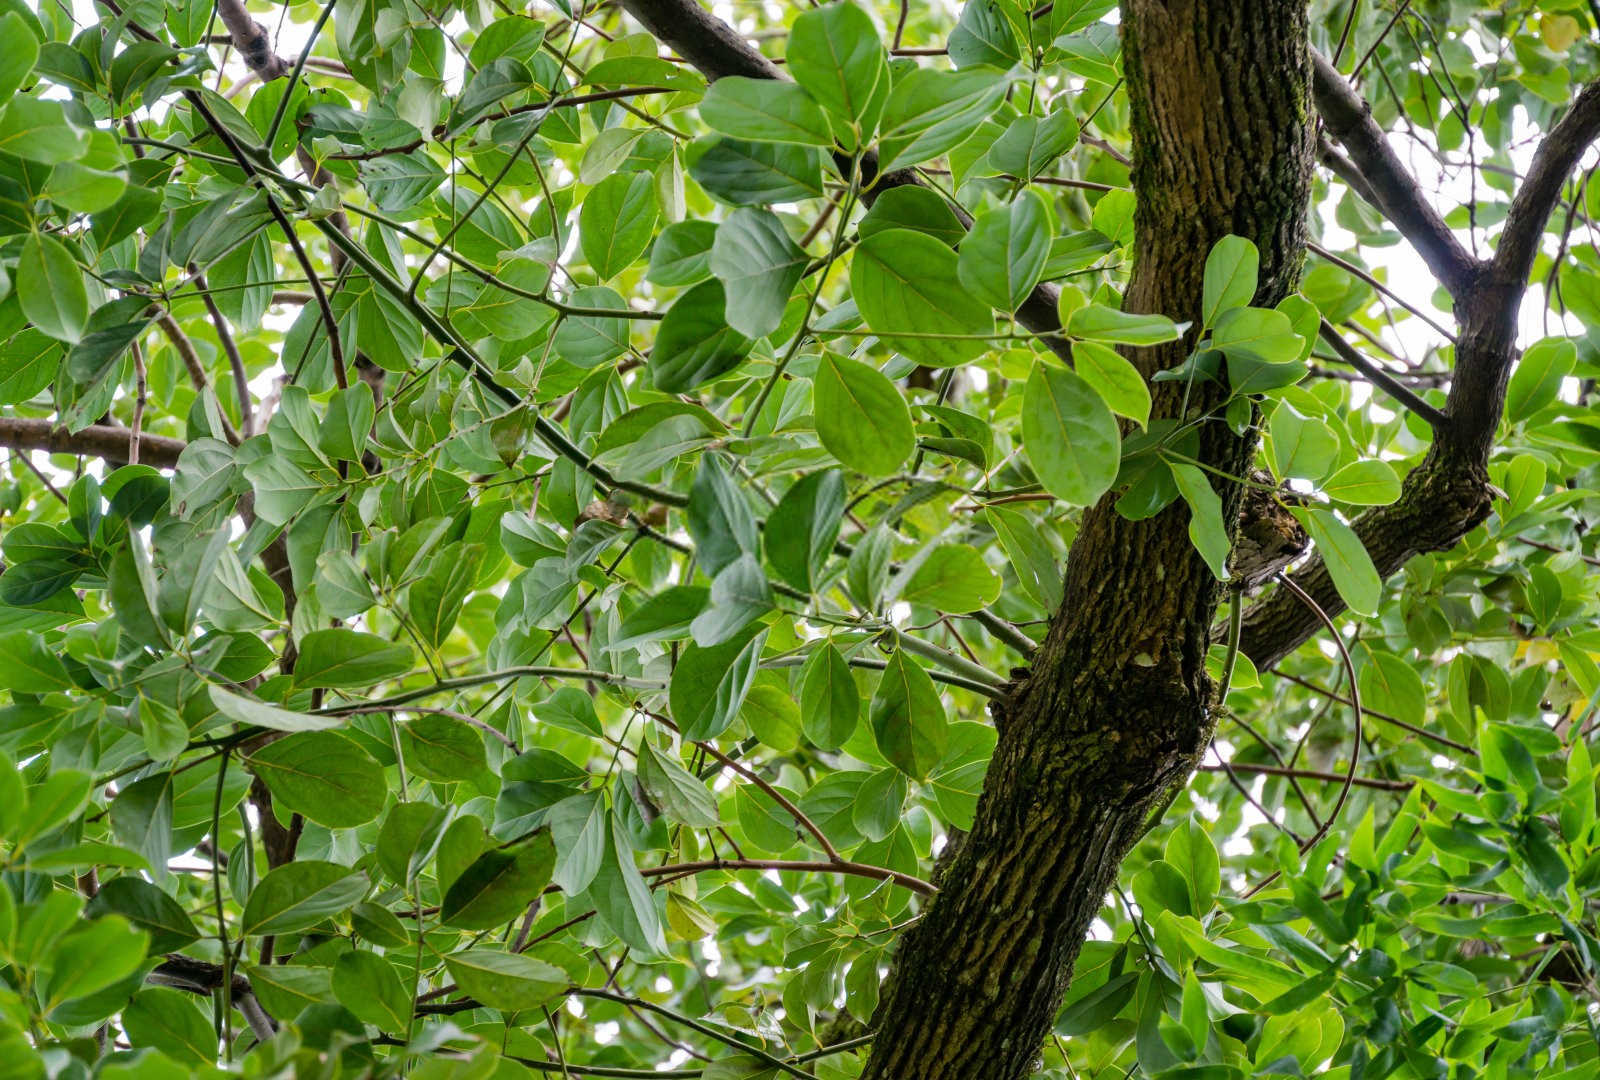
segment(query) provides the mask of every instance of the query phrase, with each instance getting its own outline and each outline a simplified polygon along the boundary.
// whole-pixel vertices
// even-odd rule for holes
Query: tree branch
[[[1486,470],[1454,454],[1442,452],[1438,439],[1428,457],[1406,477],[1400,498],[1393,504],[1372,509],[1351,523],[1382,580],[1394,575],[1417,553],[1449,550],[1459,539],[1489,515],[1492,500]],[[1321,629],[1322,623],[1290,592],[1279,587],[1246,610],[1240,651],[1262,670],[1275,665]],[[1336,616],[1346,608],[1319,553],[1291,577],[1329,616]]]
[[[1569,110],[1541,142],[1522,185],[1512,200],[1493,262],[1496,275],[1523,285],[1527,282],[1546,224],[1560,198],[1562,188],[1579,159],[1600,133],[1600,80],[1587,85],[1574,100]]]
[[[1378,197],[1367,180],[1354,163],[1323,137],[1319,138],[1318,157],[1320,162],[1364,200],[1374,207],[1378,206]]]
[[[1488,264],[1471,263],[1454,294],[1462,324],[1444,426],[1435,425],[1436,438],[1424,461],[1409,473],[1396,503],[1370,510],[1351,524],[1382,578],[1389,578],[1417,553],[1447,550],[1489,515],[1493,500],[1486,467],[1503,411],[1506,385],[1516,358],[1516,319],[1545,227],[1568,175],[1600,132],[1600,81],[1587,85],[1537,149],[1528,173],[1512,201],[1496,255]],[[1451,236],[1445,246],[1442,223],[1399,168],[1364,103],[1324,59],[1314,53],[1317,108],[1381,195],[1407,197],[1415,235],[1390,211],[1386,211],[1433,267],[1436,258],[1450,274],[1464,254]],[[1288,590],[1278,589],[1262,598],[1245,614],[1241,651],[1262,669],[1273,666],[1319,630],[1321,625]],[[1320,554],[1292,577],[1331,616],[1345,609]]]
[[[1320,326],[1319,334],[1334,350],[1341,360],[1358,371],[1372,383],[1382,389],[1402,405],[1423,419],[1437,431],[1448,425],[1448,418],[1367,358],[1345,340],[1324,317]]]
[[[656,39],[667,45],[711,81],[726,76],[740,76],[759,79],[782,79],[781,70],[720,19],[690,0],[624,0],[622,7],[643,25]]]
[[[241,355],[224,316],[211,293],[203,273],[196,271],[195,284],[200,294],[217,335],[218,342],[228,359],[240,412],[240,424],[242,437],[247,438],[254,434],[253,409],[247,372]]]
[[[15,450],[42,450],[50,453],[100,457],[115,461],[126,461],[133,433],[129,428],[113,425],[91,425],[73,433],[49,419],[0,417],[0,446]],[[141,433],[138,438],[140,462],[160,468],[173,468],[186,445],[183,440]]]
[[[155,320],[184,364],[197,393],[204,395],[210,390],[211,384],[204,367],[192,342],[169,311],[163,308],[156,311]],[[238,446],[241,440],[239,434],[225,415],[220,415],[223,436],[231,445]]]
[[[1472,286],[1478,266],[1430,204],[1389,145],[1382,130],[1371,117],[1371,108],[1324,56],[1313,50],[1313,98],[1330,134],[1343,145],[1354,166],[1364,178],[1375,204],[1412,244],[1447,291],[1459,298]]]
[[[170,952],[146,977],[146,982],[207,996],[222,986],[224,975],[223,966]],[[258,1003],[247,977],[234,973],[231,982],[232,1001],[240,1010],[258,1041],[264,1043],[272,1039],[276,1031],[275,1022]]]
[[[1395,792],[1407,792],[1414,786],[1412,782],[1355,777],[1323,771],[1291,768],[1257,763],[1241,763],[1236,761],[1215,765],[1203,764],[1196,767],[1199,772],[1221,772],[1231,769],[1236,772],[1316,781],[1326,783],[1348,784],[1352,786]]]
[[[290,68],[289,64],[275,53],[267,30],[248,14],[244,0],[217,0],[216,9],[227,30],[232,43],[255,75],[266,83],[286,74]]]

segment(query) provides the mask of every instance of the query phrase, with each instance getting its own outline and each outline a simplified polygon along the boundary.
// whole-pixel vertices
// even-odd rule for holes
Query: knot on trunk
[[[1273,488],[1271,475],[1262,470],[1255,470],[1243,494],[1234,546],[1230,556],[1229,569],[1239,587],[1249,589],[1259,586],[1304,553],[1310,543],[1308,535],[1289,509],[1290,505],[1302,505],[1305,500],[1285,484]]]

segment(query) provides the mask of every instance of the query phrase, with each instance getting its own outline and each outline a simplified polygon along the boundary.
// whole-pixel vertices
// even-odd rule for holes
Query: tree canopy
[[[1583,0],[1233,0],[770,4],[635,0],[39,3],[0,2],[0,1074],[22,1078],[252,1076],[855,1078],[1076,1077],[1593,1078],[1600,1070],[1600,830],[1597,826],[1600,379],[1600,8]]]

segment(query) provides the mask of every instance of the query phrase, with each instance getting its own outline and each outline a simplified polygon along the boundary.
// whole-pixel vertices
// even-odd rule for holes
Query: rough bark
[[[942,892],[902,942],[885,996],[866,1080],[1006,1080],[1027,1075],[1034,1067],[1085,934],[1153,805],[1191,772],[1210,737],[1210,687],[1202,665],[1221,589],[1187,537],[1187,511],[1179,505],[1146,521],[1125,521],[1106,500],[1088,512],[1068,560],[1065,601],[1029,671],[997,710],[1000,736],[971,833],[941,868]],[[1302,260],[1305,208],[1315,144],[1309,121],[1309,60],[1305,6],[1292,0],[1128,0],[1123,4],[1124,64],[1133,116],[1134,183],[1139,195],[1134,276],[1124,306],[1186,319],[1198,316],[1204,260],[1213,243],[1228,232],[1251,238],[1262,251],[1259,303],[1273,304],[1292,288]],[[1201,458],[1224,475],[1246,474],[1255,439],[1210,423],[1203,427]],[[1180,362],[1186,342],[1134,356],[1145,373]],[[1175,384],[1156,384],[1156,415],[1176,416],[1183,392]],[[1240,487],[1217,481],[1230,521],[1238,514]],[[1219,403],[1220,390],[1207,387],[1189,403],[1203,411]]]

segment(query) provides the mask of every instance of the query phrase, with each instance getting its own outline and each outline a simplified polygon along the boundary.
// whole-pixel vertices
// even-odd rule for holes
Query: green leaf
[[[1062,63],[1069,71],[1108,86],[1114,84],[1119,77],[1119,40],[1116,28],[1099,21],[1078,32],[1064,35],[1053,40],[1053,47],[1062,53]]]
[[[896,79],[884,108],[879,153],[879,172],[888,173],[940,156],[972,136],[1004,96],[1010,84],[1007,75],[983,67],[956,72],[917,67]]]
[[[970,234],[962,243],[957,263],[957,273],[960,284],[989,306],[1008,312],[1016,311],[1037,284],[1048,258],[1054,224],[1048,206],[1038,194],[1030,190],[1025,190],[1007,206],[985,212],[976,219]]]
[[[983,609],[998,597],[1002,580],[987,565],[978,549],[966,544],[945,544],[929,549],[904,571],[909,576],[898,597],[909,603],[925,605],[949,614],[964,614]]]
[[[154,649],[166,648],[170,639],[169,632],[157,613],[157,583],[150,555],[138,533],[134,532],[112,554],[107,572],[108,592],[112,605],[125,636],[131,640]]]
[[[555,865],[556,851],[548,830],[541,830],[531,838],[506,848],[491,850],[478,857],[449,887],[442,900],[439,919],[447,925],[472,930],[487,930],[503,925],[522,914],[550,882]]]
[[[467,996],[487,1006],[505,1011],[513,1011],[537,1008],[561,992],[571,981],[562,969],[529,956],[479,947],[445,956],[446,966],[456,983]]]
[[[758,677],[741,712],[741,716],[756,737],[766,746],[781,751],[790,751],[799,747],[802,727],[799,708],[787,683],[775,674],[769,673]]]
[[[272,792],[276,804],[330,828],[349,828],[374,820],[382,810],[389,795],[381,766],[367,751],[345,735],[330,731],[307,731],[294,734],[262,746],[245,760]]]
[[[1510,378],[1506,393],[1506,419],[1513,424],[1525,421],[1557,399],[1563,379],[1570,375],[1577,362],[1577,348],[1570,339],[1548,338],[1531,345],[1522,355]]]
[[[910,414],[897,388],[880,372],[858,361],[825,353],[819,360],[814,381],[814,402],[817,433],[824,447],[843,464],[871,477],[894,473],[915,449],[915,437]]]
[[[70,690],[75,685],[62,662],[39,635],[19,631],[0,635],[0,684],[14,692],[41,694]],[[8,546],[7,554],[16,557]]]
[[[23,18],[16,11],[7,11],[0,19],[0,101],[10,102],[32,73],[39,54],[39,42]]]
[[[112,803],[110,817],[113,832],[119,842],[140,853],[155,867],[165,868],[172,853],[174,806],[174,774],[162,772],[145,777],[125,787]]]
[[[713,581],[708,608],[691,623],[691,634],[696,645],[704,647],[716,646],[731,639],[754,620],[771,610],[773,606],[773,593],[759,562],[753,555],[743,555],[720,571]]]
[[[375,635],[340,628],[311,631],[301,639],[299,656],[294,673],[296,685],[303,688],[358,688],[409,673],[412,665],[412,651],[407,645],[392,643]]]
[[[852,294],[867,326],[881,337],[886,345],[919,362],[934,367],[951,367],[967,362],[989,347],[984,335],[993,334],[994,324],[988,304],[973,296],[958,273],[958,258],[947,246],[925,233],[895,228],[865,236],[854,252],[850,278]],[[1012,254],[1008,240],[995,238],[992,233],[984,242],[991,257],[997,242]],[[1032,257],[1032,250],[1019,235],[1017,248]],[[1008,272],[1008,278],[1021,281],[1023,271]]]
[[[404,949],[412,943],[412,937],[398,917],[380,904],[368,901],[357,905],[351,912],[352,929],[362,938],[387,950]]]
[[[715,131],[735,138],[826,147],[834,143],[827,118],[820,107],[801,86],[783,81],[726,75],[712,84],[699,105],[701,118]]]
[[[406,767],[427,779],[444,782],[473,779],[481,775],[488,766],[483,737],[476,728],[456,718],[437,714],[422,714],[399,728]]]
[[[34,840],[47,835],[75,817],[87,803],[94,780],[88,773],[72,769],[59,769],[29,788],[26,810],[9,838],[18,852]]]
[[[1231,360],[1236,356],[1268,363],[1290,363],[1300,360],[1304,340],[1295,332],[1288,316],[1281,311],[1246,307],[1222,311],[1212,332],[1212,347],[1225,353]],[[1235,393],[1246,392],[1235,384]]]
[[[1177,462],[1168,462],[1172,477],[1190,510],[1188,532],[1192,542],[1219,582],[1228,580],[1228,560],[1231,546],[1226,525],[1223,518],[1221,501],[1204,472],[1195,466]]]
[[[607,651],[617,652],[660,639],[686,636],[693,619],[705,608],[711,590],[702,586],[673,586],[649,598],[625,617],[616,633],[607,644]]]
[[[1365,459],[1353,462],[1339,469],[1321,485],[1322,492],[1331,499],[1355,505],[1386,505],[1394,502],[1401,495],[1401,480],[1389,462],[1378,459]]]
[[[967,227],[941,195],[927,188],[904,185],[882,191],[858,225],[859,236],[865,237],[894,228],[904,228],[925,233],[954,249],[967,237]]]
[[[1118,975],[1072,1003],[1057,1016],[1053,1029],[1056,1034],[1065,1037],[1084,1036],[1099,1030],[1119,1015],[1138,989],[1140,972],[1132,971]]]
[[[997,170],[1027,180],[1037,177],[1077,141],[1080,129],[1076,120],[1068,108],[1059,108],[1044,117],[1025,115],[1015,118],[989,149],[989,164]]]
[[[463,89],[452,113],[450,127],[452,132],[459,131],[498,101],[529,88],[534,84],[534,78],[526,63],[512,56],[501,55],[480,67],[473,73]]]
[[[695,544],[697,558],[705,572],[713,577],[742,556],[756,554],[760,551],[759,530],[743,491],[733,481],[717,456],[707,454],[701,458],[691,490],[686,516],[687,529]]]
[[[1206,994],[1194,972],[1190,971],[1185,977],[1180,1006],[1180,1022],[1190,1044],[1194,1047],[1197,1056],[1200,1049],[1205,1046],[1211,1026]]]
[[[798,201],[820,195],[823,191],[821,160],[818,149],[788,144],[757,142],[721,137],[703,150],[690,164],[690,175],[713,197],[734,206],[755,206]]]
[[[869,716],[876,745],[889,762],[913,779],[923,780],[944,756],[947,738],[947,721],[942,702],[928,673],[910,659],[904,649],[897,649],[886,667],[869,707]]]
[[[596,186],[583,201],[580,213],[579,232],[584,257],[601,280],[608,280],[633,263],[648,248],[659,212],[651,176],[647,172],[615,173]]]
[[[1220,857],[1204,821],[1192,815],[1185,822],[1174,829],[1168,838],[1164,853],[1166,861],[1175,868],[1187,883],[1192,913],[1202,918],[1211,910],[1221,889]]]
[[[618,820],[612,815],[609,842],[604,845],[602,862],[586,894],[601,919],[627,946],[649,956],[659,956],[666,951],[660,920],[653,896],[634,863],[633,849]]]
[[[1090,304],[1073,312],[1067,327],[1067,333],[1073,338],[1110,344],[1123,344],[1135,346],[1147,346],[1177,340],[1180,336],[1180,328],[1165,316],[1149,314],[1129,313],[1098,304]]]
[[[53,202],[78,213],[97,213],[108,209],[117,203],[128,186],[127,172],[120,170],[103,170],[72,162],[60,162],[52,169],[46,192]]]
[[[834,469],[808,473],[790,487],[768,517],[763,536],[767,561],[783,579],[795,587],[809,592],[813,589],[832,551],[840,530],[845,506],[845,486],[842,474]]]
[[[0,150],[26,160],[46,165],[53,165],[79,159],[89,150],[90,132],[71,122],[61,102],[30,95],[11,96],[0,118]]]
[[[1120,460],[1120,438],[1114,418],[1099,394],[1078,374],[1045,361],[1036,361],[1025,387],[1022,406],[1022,439],[1028,458],[1047,491],[1073,506],[1088,506],[1097,500],[1115,482]]]
[[[1060,605],[1062,593],[1062,574],[1055,553],[1034,523],[1017,511],[991,505],[983,513],[993,529],[1023,590],[1040,606],[1052,612]]]
[[[248,936],[288,933],[310,927],[335,914],[351,907],[368,889],[366,874],[336,864],[313,860],[297,860],[268,872],[250,893],[242,915],[241,932]]]
[[[1119,189],[1107,192],[1095,203],[1090,222],[1094,230],[1108,238],[1114,247],[1131,243],[1134,235],[1134,225],[1138,199],[1132,191]]]
[[[1348,607],[1356,613],[1369,616],[1376,615],[1382,597],[1383,583],[1365,548],[1353,530],[1330,511],[1296,507],[1291,510],[1305,528],[1322,557],[1338,593]]]
[[[456,625],[467,596],[476,582],[484,547],[476,544],[453,544],[441,550],[426,574],[412,584],[409,590],[407,606],[416,632],[426,643],[436,649],[442,646]]]
[[[119,915],[109,915],[77,924],[54,945],[51,974],[41,995],[47,1014],[65,1001],[82,998],[114,985],[135,972],[146,955],[148,937]]]
[[[964,6],[956,28],[951,34],[947,50],[952,62],[959,68],[984,64],[1004,70],[1019,62],[1021,56],[1016,36],[998,0],[970,0]]]
[[[50,385],[56,376],[62,357],[62,345],[39,330],[24,329],[0,346],[0,404],[17,404],[28,400]]]
[[[137,1047],[154,1047],[174,1060],[192,1068],[215,1063],[217,1038],[211,1020],[191,996],[165,987],[150,987],[139,991],[122,1011],[120,1020],[131,1044]]]
[[[860,697],[848,665],[842,654],[830,643],[823,643],[814,649],[801,671],[801,713],[803,730],[807,739],[820,749],[831,750],[843,746],[857,728],[860,710]]]
[[[337,716],[300,713],[255,700],[211,684],[208,690],[212,702],[225,717],[238,723],[288,732],[321,730],[339,727],[344,721]]]
[[[363,383],[335,393],[330,401],[320,429],[319,446],[332,460],[360,461],[371,431],[376,410],[372,390]]]
[[[834,128],[844,149],[852,152],[872,137],[889,87],[888,57],[870,17],[850,0],[839,0],[801,13],[790,26],[786,54],[788,72],[836,121]]]
[[[1330,968],[1308,979],[1302,983],[1260,1004],[1260,1011],[1268,1016],[1287,1015],[1296,1012],[1328,992],[1337,980],[1339,972],[1336,968]]]
[[[442,839],[455,820],[454,808],[443,808],[423,803],[396,803],[384,816],[375,847],[378,864],[393,881],[407,884],[434,858]],[[465,822],[465,829],[483,831],[474,818]],[[439,875],[440,880],[449,880],[442,869]],[[466,856],[474,855],[478,849],[473,847]]]
[[[718,229],[716,222],[693,220],[670,223],[658,233],[652,248],[645,280],[664,286],[683,286],[693,284],[711,275],[710,255]]]
[[[657,748],[648,737],[641,741],[638,758],[638,774],[640,782],[673,821],[694,828],[714,828],[720,824],[715,799],[704,783],[688,771],[671,756]]]
[[[406,154],[397,154],[359,162],[359,172],[364,186],[378,208],[387,213],[402,213],[419,204],[446,180],[442,168],[423,152],[419,150]]]
[[[749,338],[759,338],[779,328],[792,290],[802,280],[808,260],[803,250],[791,239],[776,215],[766,210],[738,209],[718,226],[710,257],[710,269],[722,283],[725,295],[738,298],[736,303],[727,305],[726,322],[732,329]],[[713,86],[721,86],[728,80],[721,80]],[[784,85],[770,82],[763,85]]]
[[[1259,251],[1252,242],[1239,236],[1229,235],[1216,242],[1208,255],[1204,268],[1202,306],[1203,324],[1208,327],[1216,325],[1218,317],[1225,312],[1248,305],[1255,294],[1259,269]]]
[[[731,327],[725,317],[725,292],[721,280],[709,280],[696,285],[673,303],[659,327],[649,365],[654,388],[667,393],[683,393],[728,373],[741,365],[753,343]]]
[[[152,954],[176,951],[199,939],[200,933],[189,916],[173,897],[155,885],[136,876],[122,876],[103,882],[99,891],[86,907],[86,914],[93,916],[106,912],[117,913],[150,935],[149,949]]]
[[[550,807],[546,818],[557,853],[552,879],[557,886],[570,895],[582,893],[593,880],[603,860],[608,831],[606,800],[601,792],[587,792],[562,799]]]
[[[271,1016],[298,1016],[306,1006],[333,1003],[330,969],[300,965],[275,965],[260,967],[246,963],[241,968],[250,981],[252,990]]]
[[[34,232],[29,234],[23,244],[16,268],[16,289],[23,313],[38,330],[52,338],[72,343],[81,340],[89,315],[89,302],[78,265],[70,250],[55,237]]]
[[[710,647],[691,644],[683,650],[670,680],[669,699],[672,715],[683,737],[692,741],[702,741],[716,737],[731,725],[752,685],[765,639],[764,628],[758,624],[748,627],[732,639]]]
[[[331,987],[335,997],[360,1020],[386,1032],[404,1032],[409,1025],[411,1014],[411,998],[401,981],[399,974],[389,962],[374,952],[362,949],[352,949],[341,954],[333,966]]]
[[[1075,372],[1098,392],[1112,411],[1135,421],[1142,427],[1147,425],[1151,406],[1150,391],[1144,379],[1133,365],[1112,348],[1092,342],[1080,341],[1071,345]]]
[[[1285,400],[1274,411],[1268,426],[1270,436],[1269,451],[1278,476],[1320,480],[1334,466],[1339,450],[1339,438],[1329,424],[1319,416],[1305,416]]]
[[[1425,721],[1426,707],[1426,693],[1421,677],[1412,667],[1399,657],[1387,652],[1368,650],[1368,663],[1362,665],[1358,682],[1364,706],[1395,716],[1412,725],[1420,725]]]

